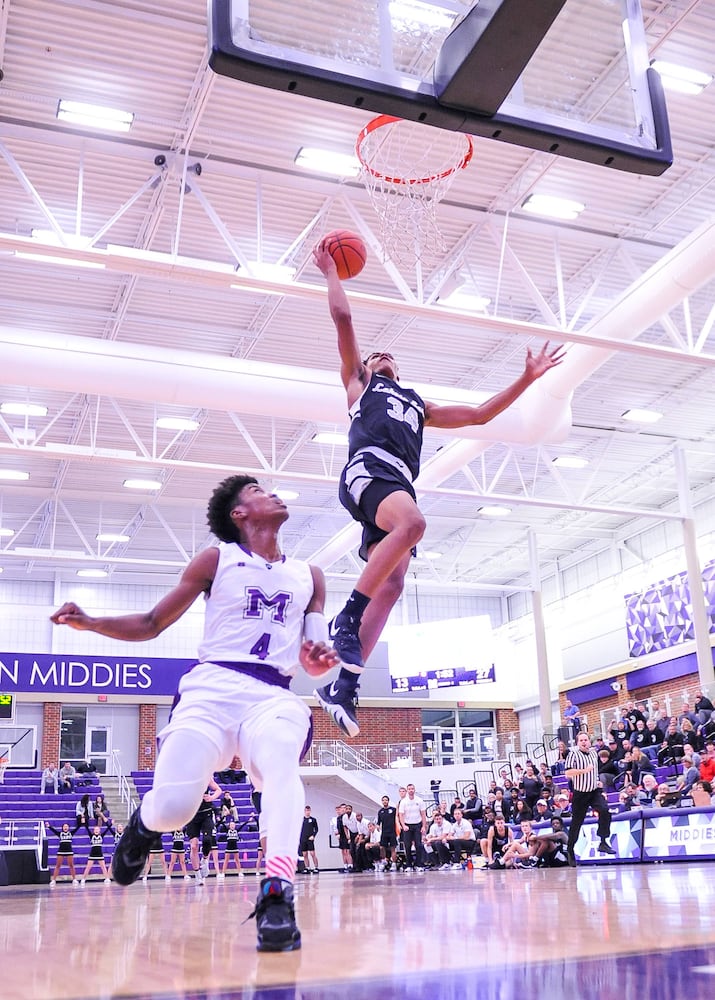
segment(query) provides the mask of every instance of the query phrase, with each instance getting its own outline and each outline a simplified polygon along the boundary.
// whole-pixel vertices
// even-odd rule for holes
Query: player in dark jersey
[[[222,790],[212,777],[208,784],[196,813],[186,826],[186,833],[190,840],[190,854],[191,864],[197,881],[200,885],[209,874],[208,860],[212,847],[212,840],[215,822],[213,802],[222,796]],[[201,838],[201,860],[199,856],[199,838]]]
[[[428,426],[448,429],[487,423],[512,404],[536,380],[564,359],[561,347],[548,351],[548,341],[536,355],[527,347],[524,371],[512,384],[481,405],[434,405],[400,384],[398,367],[391,353],[375,352],[362,360],[353,326],[349,303],[330,253],[322,242],[314,250],[315,263],[327,280],[329,310],[337,330],[342,380],[346,390],[350,419],[348,462],[341,477],[340,500],[353,517],[364,526],[360,554],[367,562],[344,608],[331,623],[331,640],[343,663],[337,680],[313,692],[325,709],[349,737],[360,732],[355,711],[359,676],[402,590],[411,554],[425,531],[425,521],[418,508],[413,483],[419,471],[423,427]]]
[[[389,797],[385,795],[381,798],[382,806],[377,815],[376,820],[381,832],[380,845],[382,849],[385,862],[385,870],[389,871],[391,866],[396,864],[397,836],[397,809],[389,804]]]

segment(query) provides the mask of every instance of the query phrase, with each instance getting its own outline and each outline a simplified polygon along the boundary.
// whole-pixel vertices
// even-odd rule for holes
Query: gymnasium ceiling
[[[643,330],[634,326],[627,305],[642,277],[666,258],[662,277],[645,279],[647,302],[673,284],[668,256],[711,220],[715,190],[715,84],[696,96],[667,93],[675,162],[661,177],[636,176],[477,138],[473,163],[458,176],[438,216],[447,247],[417,278],[414,267],[387,268],[380,259],[376,218],[360,180],[340,181],[296,167],[294,157],[305,145],[349,153],[370,114],[217,77],[208,67],[205,0],[0,0],[0,377],[2,402],[28,402],[48,408],[45,417],[0,416],[0,469],[29,473],[29,479],[1,483],[0,553],[4,579],[74,578],[78,568],[103,568],[116,581],[167,584],[206,542],[205,503],[215,483],[232,472],[251,469],[267,486],[297,491],[282,541],[287,552],[322,563],[330,579],[356,577],[355,536],[335,495],[345,447],[315,443],[315,432],[345,429],[333,328],[310,248],[330,228],[359,229],[371,248],[366,270],[350,283],[356,328],[366,353],[380,346],[397,354],[404,383],[490,395],[518,376],[527,346],[608,335],[609,345],[575,382],[570,426],[558,441],[546,418],[530,439],[469,441],[428,433],[424,455],[429,472],[421,504],[429,525],[422,549],[440,556],[414,562],[417,585],[509,592],[530,586],[529,538],[544,576],[608,548],[618,560],[622,542],[650,525],[678,518],[678,476],[699,503],[714,496],[713,340],[715,252],[703,253],[696,289],[680,277]],[[649,54],[715,74],[715,6],[706,0],[643,0]],[[118,134],[61,123],[55,115],[60,98],[130,110],[135,116],[130,133]],[[520,206],[531,192],[564,195],[587,206],[577,220],[561,223],[528,215]],[[436,302],[457,272],[468,290],[491,299],[485,310],[464,316]],[[235,268],[237,259],[294,266],[294,281],[278,286]],[[67,247],[47,247],[48,262],[18,255],[35,230],[64,232]],[[656,425],[628,423],[621,414],[635,406],[663,413]],[[613,100],[613,82],[604,75],[588,81],[595,103]],[[157,430],[156,419],[168,416],[196,419],[194,431]],[[581,469],[559,469],[552,460],[566,454],[589,462]],[[57,256],[105,262],[103,269],[67,266]],[[505,518],[488,518],[480,508],[497,503],[512,510]],[[128,490],[128,479],[157,480],[159,490]],[[305,2],[281,5],[285,19],[301,17]],[[101,532],[122,534],[126,542],[98,542]],[[265,391],[251,392],[260,372],[270,378]],[[129,256],[122,247],[157,252]],[[576,342],[574,358],[590,348]]]

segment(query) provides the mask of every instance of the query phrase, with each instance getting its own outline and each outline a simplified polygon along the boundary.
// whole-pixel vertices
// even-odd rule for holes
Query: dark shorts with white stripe
[[[341,503],[354,519],[363,525],[362,540],[358,555],[366,562],[370,548],[386,537],[387,533],[378,527],[375,522],[376,513],[381,502],[392,493],[402,491],[406,492],[416,501],[416,496],[412,483],[391,465],[368,453],[363,452],[348,463],[342,473],[339,486],[339,498]]]

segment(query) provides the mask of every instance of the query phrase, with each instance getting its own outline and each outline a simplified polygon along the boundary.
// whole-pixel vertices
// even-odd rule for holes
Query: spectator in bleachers
[[[98,793],[92,805],[93,814],[95,822],[102,824],[109,824],[111,818],[110,813],[110,809],[106,803],[104,793]]]
[[[54,794],[58,794],[59,773],[55,763],[51,763],[42,771],[40,793],[45,794],[49,792]]]
[[[536,823],[547,822],[553,817],[547,801],[543,798],[537,800],[535,812],[533,816],[533,821]]]
[[[76,816],[75,827],[73,833],[76,833],[80,826],[84,826],[89,835],[90,828],[94,823],[94,813],[91,798],[89,794],[85,793],[77,803],[75,808]]]
[[[516,824],[526,820],[532,820],[533,812],[526,802],[523,796],[518,796],[514,804],[513,820]]]
[[[657,743],[657,737],[654,732],[647,728],[647,723],[641,720],[637,720],[636,727],[631,739],[631,744],[633,748],[637,747],[642,750]]]
[[[570,699],[565,698],[565,707],[563,715],[563,725],[571,728],[574,737],[580,731],[581,725],[581,716],[579,707],[572,703]]]
[[[653,763],[647,755],[641,751],[639,747],[634,747],[630,753],[624,759],[626,766],[624,770],[625,775],[634,785],[642,785],[642,778],[645,773],[652,773],[654,769]]]
[[[700,779],[711,782],[715,781],[715,745],[711,742],[706,742],[704,750],[701,755],[701,759],[699,769],[699,773]]]
[[[630,726],[626,718],[622,716],[619,720],[615,720],[610,730],[610,734],[615,741],[620,744],[629,739],[630,731]]]
[[[715,710],[710,715],[709,719],[700,727],[699,732],[702,739],[706,743],[715,739]]]
[[[652,718],[649,718],[646,723],[646,730],[650,739],[649,748],[656,747],[662,742],[662,733],[658,728],[656,720]]]
[[[471,786],[468,791],[468,796],[463,809],[463,814],[473,825],[477,824],[481,820],[483,812],[483,804],[481,799],[478,795],[475,787]]]
[[[456,810],[458,809],[463,812],[464,806],[462,801],[459,796],[456,796],[453,801],[450,807],[449,812],[450,822],[454,822],[454,815]],[[501,791],[502,798],[503,800],[503,789],[496,788],[495,793],[495,797],[497,791]]]
[[[695,694],[695,698],[693,710],[698,717],[698,721],[701,725],[710,719],[710,715],[715,708],[711,700],[699,689]]]
[[[497,788],[494,800],[491,804],[494,811],[495,815],[502,815],[508,824],[512,820],[512,810],[510,801],[506,799],[502,788]],[[463,810],[455,808],[453,812],[453,821],[456,816],[458,810],[464,815]]]
[[[657,806],[658,784],[657,780],[654,774],[645,773],[642,779],[642,787],[638,795],[639,805],[645,808],[649,808]]]
[[[656,727],[660,737],[661,742],[664,740],[667,734],[668,728],[671,722],[671,718],[668,714],[665,709],[660,709],[656,717]]]
[[[692,709],[689,702],[685,701],[681,705],[681,710],[678,717],[678,723],[681,727],[684,720],[690,721],[692,727],[699,725],[700,721],[696,713]]]
[[[447,836],[447,844],[451,852],[453,864],[459,864],[462,851],[471,857],[474,853],[476,848],[476,837],[471,822],[464,817],[461,809],[456,809],[454,815],[454,821],[450,832]]]
[[[568,748],[565,742],[559,739],[557,746],[557,758],[551,768],[552,775],[556,776],[563,775],[565,768],[565,762],[568,752]]]
[[[552,818],[565,818],[571,815],[570,799],[568,793],[564,792],[560,792],[555,797],[554,802],[554,806],[552,810]]]
[[[599,779],[604,789],[608,791],[614,788],[615,782],[621,771],[618,761],[613,753],[608,749],[603,749],[598,752],[599,764]],[[617,744],[613,740],[613,747]]]
[[[502,817],[496,816],[495,818],[494,825],[490,827],[487,838],[486,851],[487,867],[491,869],[499,869],[504,867],[503,857],[506,850],[513,840],[513,834],[511,828],[507,826]]]
[[[230,818],[237,822],[238,820],[238,809],[232,797],[228,791],[224,791],[223,796],[220,801],[219,811],[221,821]]]
[[[625,753],[623,746],[623,742],[617,739],[612,734],[608,742],[608,749],[611,759],[617,762],[622,759]]]
[[[88,759],[77,764],[76,773],[81,776],[75,780],[76,786],[83,785],[85,786],[93,784],[97,774],[97,770],[96,765],[90,760]]]
[[[104,876],[104,882],[108,884],[110,881],[108,870],[104,856],[103,841],[104,836],[111,830],[107,826],[103,832],[99,826],[95,826],[90,835],[90,850],[84,872],[80,880],[80,885],[85,885],[86,879],[96,863]]]
[[[59,843],[55,866],[50,881],[50,888],[54,887],[64,862],[67,863],[72,882],[75,886],[79,884],[76,875],[74,860],[73,835],[68,823],[64,823],[59,830],[48,823],[48,829],[59,838]]]
[[[640,806],[639,789],[637,785],[630,782],[624,786],[619,795],[619,806],[622,811],[630,811]]]
[[[74,792],[75,787],[76,771],[74,767],[69,761],[65,761],[59,772],[59,794]]]
[[[669,786],[667,782],[661,782],[658,786],[657,793],[654,804],[659,808],[671,808],[678,805],[680,798],[680,793]]]
[[[703,742],[693,723],[687,718],[683,718],[680,724],[680,729],[683,736],[685,749],[689,746],[696,752],[702,748]]]
[[[700,779],[699,765],[700,761],[699,755],[694,755],[686,753],[681,764],[682,768],[682,774],[677,777],[676,786],[683,795],[688,795],[695,782]]]
[[[633,701],[629,701],[626,706],[625,717],[628,721],[631,732],[635,731],[639,721],[645,724],[646,716],[639,706],[636,705]]]
[[[680,762],[684,755],[684,738],[682,733],[678,730],[675,718],[670,722],[665,738],[662,743],[658,753],[658,762],[661,767]]]
[[[709,781],[703,780],[699,780],[693,786],[691,790],[691,795],[694,807],[711,807],[715,806],[715,795],[713,795],[713,786]]]
[[[543,784],[536,771],[532,762],[527,762],[521,782],[521,786],[526,804],[533,811],[537,800],[541,797],[541,793]]]

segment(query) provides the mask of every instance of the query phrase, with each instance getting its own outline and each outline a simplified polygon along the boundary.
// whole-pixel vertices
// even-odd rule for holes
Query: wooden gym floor
[[[125,889],[100,883],[0,889],[0,999],[5,1000],[101,1000],[116,998],[176,1000],[338,1000],[547,1000],[708,999],[715,986],[715,868],[705,863],[688,862],[665,865],[617,865],[560,870],[444,872],[344,875],[334,872],[297,877],[297,907],[303,950],[278,956],[255,952],[255,922],[245,920],[252,908],[257,883],[254,876],[204,884],[157,879]]]

